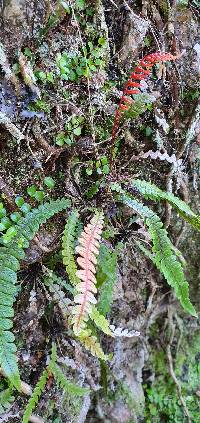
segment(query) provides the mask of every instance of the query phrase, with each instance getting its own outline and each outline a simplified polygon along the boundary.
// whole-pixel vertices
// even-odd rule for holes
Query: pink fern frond
[[[79,255],[77,261],[80,267],[76,274],[80,280],[80,283],[76,285],[76,290],[77,292],[74,298],[76,305],[72,312],[74,315],[73,320],[74,328],[74,332],[78,335],[85,327],[85,322],[88,318],[88,314],[90,311],[93,304],[96,304],[97,301],[94,295],[97,291],[96,286],[96,279],[95,277],[97,260],[96,256],[98,255],[99,251],[99,243],[101,236],[103,225],[103,214],[96,214],[91,220],[89,224],[85,227],[78,240],[79,245],[76,247],[76,251]]]
[[[120,100],[119,105],[115,113],[115,117],[112,132],[112,143],[114,144],[119,125],[120,120],[124,113],[124,112],[128,110],[130,106],[133,102],[134,99],[127,97],[131,95],[139,94],[142,87],[141,81],[145,80],[151,73],[151,69],[154,65],[156,63],[160,62],[173,61],[181,56],[181,54],[174,56],[172,54],[168,53],[155,52],[147,55],[141,60],[140,60],[138,64],[135,68],[129,79],[125,85],[123,89],[123,94]]]

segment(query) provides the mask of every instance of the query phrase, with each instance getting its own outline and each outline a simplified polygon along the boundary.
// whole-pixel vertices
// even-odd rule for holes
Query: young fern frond
[[[167,231],[163,228],[163,224],[158,216],[150,209],[135,199],[117,184],[113,184],[112,189],[116,190],[120,195],[121,201],[132,209],[141,216],[148,228],[149,233],[151,237],[153,246],[152,250],[154,254],[154,263],[167,280],[168,284],[174,288],[176,296],[185,310],[193,316],[197,317],[196,311],[190,301],[189,296],[189,285],[185,278],[181,263],[177,260],[172,243],[168,237]]]
[[[66,267],[66,271],[69,277],[70,282],[74,285],[77,285],[80,281],[77,275],[76,276],[77,268],[77,267],[74,256],[74,250],[75,234],[76,226],[78,222],[79,215],[78,211],[74,209],[69,216],[66,223],[63,235],[62,242],[62,247],[63,263],[64,263]]]
[[[123,115],[125,111],[127,111],[132,104],[134,100],[130,96],[140,94],[140,90],[142,86],[141,81],[145,80],[151,73],[151,69],[156,63],[169,61],[174,60],[178,58],[178,56],[174,56],[169,53],[164,53],[157,52],[149,54],[139,61],[138,65],[135,68],[129,79],[125,85],[123,89],[123,94],[120,100],[119,105],[115,113],[115,117],[112,132],[112,142],[114,143],[118,129],[120,120]]]
[[[76,290],[77,292],[74,298],[76,305],[72,310],[73,318],[72,322],[75,335],[79,336],[81,333],[81,331],[85,329],[85,323],[88,319],[88,315],[92,308],[92,304],[96,304],[97,301],[94,295],[97,291],[95,274],[97,261],[96,256],[99,252],[99,242],[101,238],[101,234],[103,226],[103,215],[100,213],[96,213],[89,223],[84,229],[81,234],[78,240],[79,244],[76,248],[76,251],[79,255],[77,259],[78,264],[82,268],[75,273],[81,281],[76,285]]]
[[[12,327],[12,319],[14,315],[13,305],[16,292],[15,285],[17,281],[17,271],[20,267],[19,260],[24,258],[25,255],[24,250],[29,246],[29,242],[33,239],[38,230],[40,225],[44,223],[55,214],[70,206],[70,201],[66,199],[62,199],[46,203],[31,211],[26,216],[21,218],[16,226],[17,234],[12,240],[12,241],[4,245],[0,246],[0,364],[5,374],[16,388],[20,391],[20,381],[19,372],[16,359],[16,348],[14,342],[14,335],[9,331]],[[0,241],[3,245],[3,237]]]
[[[133,180],[132,183],[132,187],[137,189],[146,199],[150,199],[159,201],[163,200],[168,202],[171,206],[175,208],[181,217],[182,217],[198,230],[200,231],[200,216],[196,215],[186,203],[171,193],[163,191],[154,184],[151,183],[143,180]]]
[[[22,419],[22,423],[29,423],[29,420],[31,415],[33,411],[36,407],[42,394],[43,394],[45,386],[47,382],[49,373],[48,372],[46,368],[42,373],[37,383],[29,400],[27,405],[26,406],[24,414]]]

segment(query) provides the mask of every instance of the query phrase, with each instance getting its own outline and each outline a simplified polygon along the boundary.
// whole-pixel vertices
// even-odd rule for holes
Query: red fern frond
[[[76,248],[76,252],[80,254],[78,255],[77,261],[81,269],[77,271],[77,275],[81,281],[80,283],[76,285],[76,291],[78,291],[74,298],[75,303],[78,304],[74,308],[72,312],[74,315],[73,319],[74,327],[74,332],[78,335],[81,331],[85,329],[85,323],[87,320],[93,304],[96,304],[96,299],[94,295],[97,291],[95,284],[96,284],[96,279],[95,277],[97,260],[96,256],[98,255],[99,251],[99,242],[101,238],[101,234],[103,226],[103,214],[96,214],[91,220],[89,224],[85,227],[78,240],[79,244]]]
[[[133,99],[126,96],[136,95],[135,94],[140,94],[141,82],[148,77],[151,71],[150,70],[154,65],[155,63],[169,61],[174,60],[181,55],[174,56],[169,53],[164,53],[156,52],[148,55],[141,59],[136,67],[134,71],[131,75],[128,81],[125,85],[123,89],[123,94],[120,100],[119,105],[115,113],[115,117],[112,132],[112,142],[114,143],[118,129],[120,120],[125,111],[127,111],[132,103],[133,103]]]

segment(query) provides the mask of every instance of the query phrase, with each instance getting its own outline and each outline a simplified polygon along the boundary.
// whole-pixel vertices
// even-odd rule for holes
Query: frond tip
[[[97,301],[94,295],[97,293],[95,273],[96,273],[97,256],[99,252],[99,243],[101,236],[103,225],[103,217],[102,213],[96,213],[94,217],[91,220],[89,224],[85,227],[78,240],[79,244],[76,248],[76,252],[79,254],[77,261],[81,269],[76,272],[76,274],[81,281],[76,285],[76,289],[77,293],[74,298],[76,305],[73,310],[74,318],[73,316],[74,332],[78,337],[80,335],[81,331],[85,329],[85,323],[88,319],[88,315],[90,312],[93,304],[96,304]]]

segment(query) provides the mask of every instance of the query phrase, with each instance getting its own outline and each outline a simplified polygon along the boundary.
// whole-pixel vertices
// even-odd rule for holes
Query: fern
[[[52,345],[52,350],[51,359],[48,365],[48,369],[53,375],[58,385],[67,393],[77,396],[83,396],[88,393],[89,393],[89,389],[81,387],[68,380],[67,379],[60,368],[56,363],[58,357],[57,356],[57,350],[56,345],[54,342]]]
[[[163,228],[163,224],[158,216],[151,210],[125,192],[118,184],[112,184],[112,189],[116,190],[120,195],[120,200],[141,216],[148,228],[153,244],[152,250],[154,254],[154,262],[157,267],[165,277],[169,285],[174,288],[176,296],[180,301],[183,307],[187,312],[196,317],[197,315],[195,310],[189,299],[189,292],[188,283],[185,279],[184,273],[181,264],[177,259],[175,255],[173,246],[168,236],[167,231]]]
[[[95,266],[97,262],[96,255],[98,254],[99,244],[100,239],[103,226],[103,218],[102,214],[96,213],[96,215],[92,218],[90,223],[85,227],[80,236],[78,240],[79,244],[76,248],[76,252],[81,255],[77,258],[77,262],[82,269],[77,271],[76,275],[80,278],[80,283],[76,285],[76,289],[78,293],[75,295],[74,300],[77,305],[74,307],[72,312],[74,316],[73,319],[73,328],[75,335],[80,336],[81,331],[85,329],[85,323],[88,319],[88,314],[92,308],[92,304],[96,304],[96,299],[94,295],[97,291],[96,285],[96,280],[95,276],[96,270]]]
[[[89,389],[80,387],[76,385],[71,381],[67,380],[65,376],[59,367],[56,362],[58,357],[57,356],[57,351],[56,344],[52,342],[52,348],[51,357],[47,368],[43,371],[41,376],[35,387],[26,407],[24,415],[21,423],[28,423],[31,415],[33,411],[37,405],[42,394],[43,394],[46,383],[50,374],[52,373],[57,384],[67,393],[77,396],[83,396],[89,392]]]
[[[150,70],[154,64],[161,62],[165,62],[167,61],[174,60],[180,56],[174,56],[169,53],[154,52],[143,57],[143,59],[141,59],[128,80],[123,89],[123,93],[120,100],[118,107],[115,113],[115,117],[113,125],[112,134],[112,139],[113,143],[114,143],[119,125],[120,120],[123,115],[125,111],[129,110],[130,107],[133,103],[132,95],[134,96],[140,94],[140,89],[142,88],[141,81],[145,80],[150,74]]]
[[[78,222],[79,214],[77,210],[73,210],[69,216],[66,223],[62,240],[62,247],[63,263],[65,264],[67,273],[69,277],[70,281],[73,285],[77,285],[80,281],[77,275],[76,276],[77,268],[76,263],[74,257],[74,250],[75,234],[76,226]]]
[[[200,216],[196,215],[185,202],[181,200],[177,197],[175,196],[171,193],[163,191],[155,185],[145,181],[141,180],[135,180],[132,182],[132,186],[138,190],[145,198],[159,201],[162,200],[168,201],[171,205],[171,206],[175,208],[180,215],[181,216],[193,226],[200,231]]]
[[[58,385],[67,393],[71,395],[78,396],[83,396],[89,392],[89,389],[81,387],[68,380],[60,368],[56,363],[50,363],[48,367],[49,369],[52,373]]]
[[[80,339],[82,343],[88,351],[89,350],[92,354],[92,355],[97,357],[100,359],[105,361],[110,359],[112,357],[109,355],[105,355],[97,339],[98,338],[90,333],[92,332],[88,330],[87,334],[82,332],[83,334],[80,335]]]
[[[89,314],[90,318],[94,321],[95,325],[99,328],[106,334],[112,336],[113,336],[113,334],[110,328],[109,322],[107,320],[104,316],[104,315],[101,314],[98,309],[94,306]]]
[[[0,415],[4,413],[5,411],[11,407],[12,401],[13,403],[15,398],[12,395],[12,389],[8,388],[0,392]]]
[[[46,383],[48,379],[48,373],[47,369],[44,369],[34,389],[30,399],[29,400],[27,405],[23,416],[22,423],[29,423],[30,416],[37,405],[42,394],[43,394]]]
[[[69,305],[71,302],[67,297],[66,299],[65,293],[62,289],[62,286],[63,287],[69,290],[73,293],[73,288],[68,284],[60,277],[59,277],[54,273],[53,272],[48,270],[49,274],[42,279],[44,283],[48,288],[52,295],[54,303],[58,303],[58,304],[61,311],[64,319],[66,319],[69,314]]]
[[[100,295],[98,303],[98,308],[99,312],[105,316],[110,312],[112,301],[113,303],[113,291],[116,280],[117,274],[116,276],[117,257],[118,253],[117,248],[115,251],[111,251],[106,245],[102,244],[100,247],[100,252],[98,260],[97,281],[97,287],[101,287],[99,289]]]
[[[16,292],[15,284],[17,280],[17,270],[19,270],[19,260],[25,257],[24,249],[28,247],[31,239],[33,239],[41,224],[45,223],[47,219],[51,218],[53,215],[70,206],[70,201],[66,199],[62,199],[46,203],[33,210],[24,217],[21,218],[15,228],[17,230],[16,235],[11,242],[0,247],[0,329],[0,364],[5,374],[16,388],[20,391],[20,379],[19,372],[16,360],[16,348],[14,342],[14,335],[9,331],[12,327],[12,319],[14,315],[13,303]],[[0,243],[4,243],[1,239]]]

